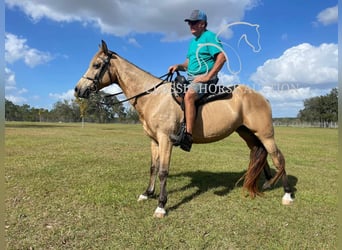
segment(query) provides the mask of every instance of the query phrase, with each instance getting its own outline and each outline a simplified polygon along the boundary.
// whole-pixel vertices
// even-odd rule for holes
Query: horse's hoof
[[[157,208],[154,213],[153,217],[158,218],[164,218],[166,214],[166,212],[164,208],[157,207]]]
[[[148,196],[141,194],[138,198],[138,202],[147,200],[148,198]]]
[[[291,193],[285,193],[285,194],[282,199],[282,204],[285,205],[292,205],[294,201],[295,200],[291,197]]]

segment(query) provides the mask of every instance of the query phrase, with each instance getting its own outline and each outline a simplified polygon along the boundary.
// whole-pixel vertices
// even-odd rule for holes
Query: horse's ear
[[[101,40],[102,43],[101,46],[102,51],[106,54],[108,54],[108,49],[107,45],[105,41]]]

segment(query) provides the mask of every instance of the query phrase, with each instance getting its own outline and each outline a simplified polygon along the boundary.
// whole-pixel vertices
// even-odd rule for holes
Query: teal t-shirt
[[[206,30],[206,31],[202,33],[200,37],[196,37],[192,39],[189,48],[187,56],[188,60],[189,59],[187,71],[189,75],[197,75],[204,74],[210,71],[215,63],[214,58],[216,54],[223,51],[221,41],[217,38],[216,34],[210,31]]]

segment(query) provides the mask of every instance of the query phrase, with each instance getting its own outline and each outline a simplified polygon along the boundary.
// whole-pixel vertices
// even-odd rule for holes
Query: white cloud
[[[10,68],[5,67],[5,78],[4,76],[5,84],[5,98],[10,101],[16,104],[22,104],[27,101],[27,98],[21,96],[29,91],[25,88],[18,88],[16,83],[15,74],[14,72],[9,69]]]
[[[327,25],[335,23],[339,22],[338,21],[338,7],[336,4],[336,6],[325,9],[318,14],[317,16],[317,20],[318,22],[324,24],[322,25]]]
[[[52,56],[48,53],[40,51],[34,48],[28,47],[26,39],[17,37],[16,35],[9,33],[5,33],[5,61],[7,64],[11,64],[21,60],[28,66],[32,68],[40,64],[46,63],[52,59]],[[18,105],[24,104],[28,99],[23,95],[29,92],[27,89],[18,87],[16,80],[15,74],[12,70],[5,66],[5,99],[9,100]]]
[[[136,47],[140,48],[141,46],[137,41],[135,38],[129,38],[128,41],[128,43]]]
[[[83,1],[78,1],[60,0],[56,1],[36,0],[5,0],[7,7],[11,8],[18,7],[28,15],[33,21],[37,22],[44,17],[59,22],[68,22],[77,21],[87,25],[93,25],[101,30],[101,32],[112,34],[118,36],[123,36],[134,33],[140,33],[155,32],[164,34],[163,40],[173,40],[188,37],[189,33],[187,28],[184,24],[184,18],[188,17],[194,8],[204,9],[208,16],[209,27],[216,32],[221,24],[233,21],[237,21],[243,19],[245,11],[252,8],[258,4],[260,0],[225,0],[197,1],[195,5],[193,1],[187,0],[174,0],[156,1],[148,0],[144,1],[132,0],[120,0],[114,1],[110,0],[94,1],[87,0]]]
[[[5,90],[8,91],[6,90],[11,90],[16,89],[16,81],[14,72],[12,72],[9,68],[5,67]]]
[[[118,85],[114,84],[110,85],[106,87],[101,90],[102,91],[108,94],[114,94],[122,91]]]
[[[53,99],[61,101],[65,100],[70,101],[76,98],[74,96],[74,91],[75,90],[71,89],[65,92],[60,94],[58,93],[49,93],[49,97],[53,98]]]
[[[10,101],[15,104],[20,105],[21,105],[27,102],[27,99],[24,97],[16,95],[7,95],[5,96],[6,100]]]
[[[250,80],[253,81],[254,87],[268,99],[269,99],[273,110],[274,117],[294,117],[298,115],[299,110],[303,108],[303,100],[313,97],[327,94],[333,86],[337,86],[338,78],[338,51],[337,44],[328,44],[324,43],[317,47],[307,43],[304,43],[297,46],[287,49],[280,57],[267,60],[262,66],[258,67],[256,72],[251,75]]]
[[[316,85],[337,84],[338,78],[338,49],[337,44],[328,44],[324,43],[317,47],[314,46],[307,43],[304,43],[297,46],[295,46],[287,50],[278,58],[270,59],[265,62],[262,66],[258,67],[256,72],[252,74],[251,79],[254,83],[262,85],[296,84],[305,85]]]
[[[52,59],[52,57],[49,53],[40,51],[34,48],[30,48],[27,44],[27,40],[23,38],[20,38],[13,34],[7,33],[5,35],[5,59],[6,63],[13,63],[20,60],[23,60],[27,66],[32,67],[34,67],[40,64],[46,63]]]
[[[302,88],[298,88],[295,86],[289,86],[281,88],[277,88],[270,86],[263,86],[261,90],[259,90],[265,97],[271,101],[283,103],[293,101],[300,101],[304,99],[302,98],[310,98],[319,95],[324,91],[317,89],[312,89],[309,87]]]
[[[264,86],[258,91],[270,101],[272,107],[273,113],[273,117],[297,117],[299,110],[304,108],[303,101],[306,99],[311,98],[316,96],[325,95],[330,92],[331,89],[320,89],[308,87],[301,88],[294,85],[289,85],[285,86]]]
[[[236,75],[230,74],[232,75],[221,73],[223,72],[219,72],[218,75],[219,80],[218,84],[226,86],[234,85],[235,84],[240,83],[240,79],[239,79],[238,75]]]

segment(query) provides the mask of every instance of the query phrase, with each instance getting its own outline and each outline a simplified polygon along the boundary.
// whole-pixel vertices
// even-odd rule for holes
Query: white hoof
[[[157,208],[154,213],[154,217],[157,218],[164,218],[166,214],[166,210],[163,208],[157,207]]]
[[[149,198],[145,195],[141,194],[138,198],[138,203],[140,201],[144,201],[148,199]]]
[[[291,196],[291,193],[285,193],[282,199],[282,204],[285,205],[293,205],[291,204],[295,201],[294,200]]]

